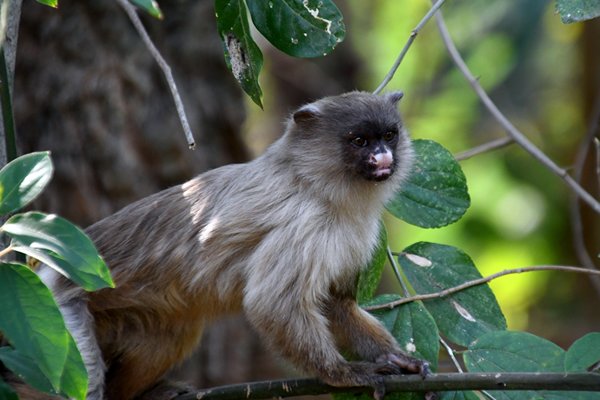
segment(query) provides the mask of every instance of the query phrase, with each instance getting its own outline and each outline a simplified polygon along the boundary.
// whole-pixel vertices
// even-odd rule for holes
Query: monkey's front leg
[[[300,293],[276,293],[265,285],[259,285],[257,281],[255,287],[245,296],[244,307],[248,319],[264,340],[266,340],[292,362],[307,372],[316,374],[325,382],[334,386],[369,386],[374,387],[376,398],[381,398],[383,394],[383,377],[397,370],[390,371],[390,365],[386,359],[376,363],[374,358],[366,362],[348,362],[338,351],[326,317],[322,313],[322,304],[316,302],[314,297]],[[259,289],[264,286],[264,291]]]
[[[354,299],[349,297],[334,297],[328,309],[328,315],[333,331],[341,344],[361,359],[384,365],[381,372],[386,371],[391,374],[406,373],[417,373],[424,377],[429,373],[429,364],[425,361],[410,356],[400,350],[395,340],[387,330],[373,317],[359,307]]]

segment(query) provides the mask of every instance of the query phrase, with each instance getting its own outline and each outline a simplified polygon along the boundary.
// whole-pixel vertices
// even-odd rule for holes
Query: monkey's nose
[[[393,157],[391,152],[387,151],[386,152],[374,154],[370,154],[369,163],[377,169],[389,169],[393,162]]]

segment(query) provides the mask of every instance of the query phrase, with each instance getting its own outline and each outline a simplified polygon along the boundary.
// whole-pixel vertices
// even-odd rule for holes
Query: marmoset
[[[413,159],[411,144],[396,106],[403,93],[394,92],[379,96],[363,92],[352,92],[306,104],[293,113],[282,137],[269,147],[264,154],[251,162],[224,166],[199,175],[189,181],[140,200],[86,229],[111,271],[117,288],[88,293],[46,266],[39,273],[53,291],[67,325],[75,339],[89,375],[88,399],[131,399],[143,393],[197,346],[204,324],[224,314],[242,311],[265,343],[306,372],[334,386],[382,385],[383,375],[397,373],[427,373],[427,363],[404,354],[381,323],[357,306],[355,298],[357,275],[369,261],[376,246],[382,209],[410,172]],[[343,349],[362,361],[347,361],[339,351]]]

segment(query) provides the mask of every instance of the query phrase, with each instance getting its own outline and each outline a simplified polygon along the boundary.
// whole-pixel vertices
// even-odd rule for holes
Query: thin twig
[[[587,248],[586,244],[580,205],[579,198],[575,195],[570,196],[570,205],[569,209],[573,238],[573,244],[575,252],[580,263],[587,268],[598,269]],[[577,151],[573,167],[573,175],[575,180],[581,183],[583,172],[590,149],[591,144],[594,140],[600,128],[600,87],[599,89],[592,109],[590,123],[588,129]],[[593,276],[591,281],[598,296],[600,296],[600,278]],[[596,163],[600,162],[600,157],[596,153]]]
[[[458,361],[455,356],[454,351],[446,341],[441,337],[438,339],[445,349],[447,353],[451,359],[456,368],[459,373],[464,373],[463,369]]]
[[[485,277],[472,280],[456,286],[435,293],[421,294],[409,297],[402,298],[388,303],[377,305],[364,307],[364,309],[369,311],[383,309],[390,309],[409,302],[436,299],[448,296],[455,293],[466,289],[472,287],[487,283],[494,279],[507,275],[527,272],[555,270],[559,271],[580,273],[596,275],[600,276],[600,271],[580,267],[553,265],[544,265],[542,266],[533,266],[504,270]]]
[[[512,124],[489,97],[467,66],[451,38],[440,11],[436,15],[436,20],[440,34],[449,54],[453,61],[467,80],[484,105],[512,138],[525,150],[554,173],[563,179],[572,190],[584,201],[590,205],[595,212],[600,213],[600,203],[575,180],[568,174],[566,170],[560,167],[538,148],[521,132]]]
[[[461,390],[549,390],[574,391],[600,391],[600,380],[597,373],[560,373],[520,372],[515,373],[493,372],[486,373],[444,373],[432,374],[424,378],[418,375],[397,375],[384,377],[385,392],[427,392]],[[177,396],[175,400],[217,399],[221,400],[236,399],[265,399],[347,392],[364,393],[373,394],[373,387],[335,387],[327,385],[316,379],[307,378],[247,383],[217,387]]]
[[[195,142],[193,136],[184,108],[181,98],[169,65],[164,59],[150,38],[137,13],[136,8],[126,0],[116,0],[127,14],[143,41],[162,71],[170,89],[187,142],[190,149],[195,149]]]
[[[391,69],[386,75],[383,80],[373,93],[378,95],[392,79],[416,37],[425,24],[431,19],[436,12],[443,4],[446,0],[438,0],[431,8],[418,24],[412,31],[406,43],[396,59]]]
[[[11,246],[9,246],[1,250],[0,251],[0,258],[4,257],[4,256],[13,251],[13,247]]]
[[[470,158],[480,154],[503,148],[515,142],[511,137],[504,137],[493,140],[457,154],[454,158],[458,161],[463,161]]]
[[[399,268],[392,252],[389,246],[388,245],[386,251],[388,259],[392,267],[393,271],[403,290],[404,296],[408,296],[409,295],[409,291],[404,280],[401,275],[399,271]]]

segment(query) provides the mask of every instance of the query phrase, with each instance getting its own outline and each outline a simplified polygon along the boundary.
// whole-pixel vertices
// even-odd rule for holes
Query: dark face
[[[342,139],[344,162],[351,171],[368,180],[377,181],[383,181],[389,178],[394,172],[397,165],[396,150],[399,138],[398,126],[394,124],[389,125],[368,121],[364,121],[353,127]]]

